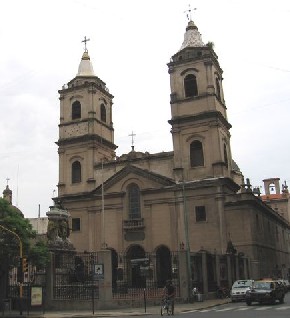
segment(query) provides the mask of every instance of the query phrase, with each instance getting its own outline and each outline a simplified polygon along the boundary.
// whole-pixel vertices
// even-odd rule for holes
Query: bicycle
[[[169,315],[173,315],[173,304],[172,300],[166,297],[162,299],[160,313],[162,317],[165,314]]]
[[[216,294],[217,298],[222,299],[229,298],[231,297],[230,290],[228,288],[224,287],[220,287],[219,289],[218,287]]]

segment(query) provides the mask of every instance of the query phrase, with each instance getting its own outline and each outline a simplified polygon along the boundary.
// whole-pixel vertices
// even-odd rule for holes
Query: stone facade
[[[117,253],[130,251],[133,258],[138,258],[140,251],[153,253],[163,249],[170,251],[177,251],[184,248],[191,253],[202,250],[223,255],[227,253],[228,245],[231,241],[237,254],[244,255],[250,259],[250,271],[252,278],[268,276],[284,267],[290,270],[289,222],[253,193],[248,180],[245,184],[242,173],[232,158],[230,143],[230,124],[227,117],[222,81],[223,73],[216,54],[211,45],[204,44],[195,24],[191,20],[186,29],[185,40],[180,51],[173,55],[168,65],[171,90],[170,98],[173,151],[154,154],[132,151],[119,157],[115,156],[114,132],[112,120],[113,97],[103,81],[94,74],[92,65],[87,51],[83,55],[77,76],[59,91],[60,99],[59,150],[59,179],[57,200],[71,214],[70,227],[72,231],[70,238],[76,250],[94,252],[106,247]]]

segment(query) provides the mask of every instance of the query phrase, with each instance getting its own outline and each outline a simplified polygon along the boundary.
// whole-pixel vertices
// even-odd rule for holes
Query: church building
[[[204,273],[195,256],[201,252],[206,253],[208,268],[215,255],[220,255],[218,275],[208,269],[208,283],[221,280],[224,273],[222,269],[223,256],[231,254],[238,259],[236,266],[238,273],[240,265],[247,267],[240,274],[254,279],[290,269],[290,229],[288,221],[252,192],[249,178],[245,181],[242,173],[233,159],[231,148],[231,125],[228,118],[223,87],[223,71],[211,42],[205,44],[195,23],[191,20],[187,24],[183,43],[167,64],[171,90],[170,99],[171,117],[168,121],[171,128],[173,151],[154,153],[136,151],[133,146],[130,152],[116,157],[117,146],[114,141],[113,110],[113,96],[103,80],[96,75],[87,48],[83,53],[76,76],[59,90],[60,114],[58,147],[59,167],[58,197],[53,199],[70,213],[71,240],[77,251],[95,252],[104,249],[111,249],[115,268],[121,268],[122,258],[130,259],[133,267],[135,260],[149,260],[157,282],[161,283],[174,272],[175,263],[170,261],[170,256],[181,250],[186,250],[190,258],[191,279],[200,282]],[[130,277],[132,285],[142,281],[142,266],[132,271]]]

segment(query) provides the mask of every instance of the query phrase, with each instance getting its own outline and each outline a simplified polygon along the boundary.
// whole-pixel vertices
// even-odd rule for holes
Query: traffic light
[[[23,267],[22,262],[22,258],[20,258],[20,261],[17,268],[17,279],[18,283],[23,283],[23,276],[22,265]]]
[[[28,265],[27,258],[23,257],[22,260],[22,271],[23,273],[28,272]]]

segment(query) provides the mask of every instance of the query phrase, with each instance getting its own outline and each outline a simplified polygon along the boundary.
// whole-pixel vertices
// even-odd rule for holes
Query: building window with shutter
[[[224,146],[224,161],[227,167],[228,167],[228,160],[227,147],[225,143]]]
[[[128,187],[128,196],[129,214],[129,219],[136,219],[141,218],[140,198],[140,190],[137,184],[130,184]]]
[[[206,221],[206,211],[205,206],[196,206],[195,209],[196,218],[196,222],[201,222]]]
[[[100,108],[101,106],[100,112],[101,110],[101,121],[106,123],[106,116],[107,118],[106,113],[106,108],[104,104],[101,104]]]
[[[80,220],[80,218],[72,218],[72,229],[73,233],[75,231],[80,231],[81,227]]]
[[[191,167],[193,167],[204,166],[204,162],[203,147],[201,142],[197,140],[194,140],[190,145],[190,161]]]
[[[72,105],[72,120],[76,119],[81,118],[81,103],[79,101],[75,101]]]
[[[72,183],[80,183],[81,181],[81,163],[78,161],[74,161],[72,164],[71,175],[72,177]]]
[[[196,76],[192,74],[188,74],[184,79],[184,83],[185,97],[193,97],[198,95],[198,91],[197,84]]]

